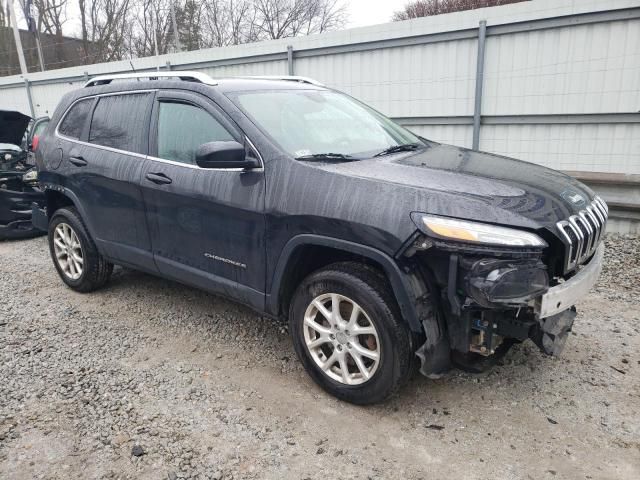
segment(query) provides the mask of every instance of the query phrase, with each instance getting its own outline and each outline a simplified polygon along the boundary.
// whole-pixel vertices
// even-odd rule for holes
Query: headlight
[[[424,214],[420,214],[413,217],[419,228],[426,233],[437,237],[466,242],[518,247],[546,247],[547,243],[541,238],[535,234],[515,229],[474,222]]]
[[[546,293],[549,287],[548,275],[544,264],[539,260],[499,260],[490,258],[477,261],[472,265],[466,278],[467,284],[466,290],[480,305],[489,306],[494,303],[508,304],[513,305],[525,304],[531,299]]]
[[[24,174],[22,178],[23,182],[33,182],[37,181],[38,174],[37,170],[33,169]]]

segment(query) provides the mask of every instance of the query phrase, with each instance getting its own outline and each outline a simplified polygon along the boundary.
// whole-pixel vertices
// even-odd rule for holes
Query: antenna
[[[134,66],[132,62],[132,60],[129,61],[129,62],[131,66],[133,72],[136,73],[137,73]],[[137,77],[137,81],[139,82],[140,81],[139,77]]]

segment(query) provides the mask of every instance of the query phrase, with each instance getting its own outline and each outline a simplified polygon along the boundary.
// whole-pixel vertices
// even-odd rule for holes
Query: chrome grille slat
[[[602,213],[597,206],[592,205],[588,207],[587,208],[592,214],[596,216],[598,221],[599,221],[600,227],[600,234],[602,230],[602,226],[603,226],[605,222],[605,219]]]
[[[584,251],[585,253],[591,251],[595,237],[595,232],[587,218],[585,211],[581,211],[578,215],[579,216],[579,220],[584,226],[586,230],[585,239],[585,244]]]
[[[595,230],[595,239],[594,241],[596,245],[600,242],[602,232],[603,220],[597,215],[595,207],[591,205],[586,208],[587,214],[590,218],[594,226]]]
[[[592,203],[575,215],[570,216],[568,219],[557,222],[556,226],[560,234],[565,247],[564,269],[566,273],[573,270],[590,258],[597,248],[603,238],[605,232],[608,215],[608,207],[604,201],[599,197],[595,197]]]
[[[578,223],[578,218],[580,218],[576,215],[569,218],[569,223],[574,227],[574,231],[577,235],[576,258],[578,260],[582,257],[584,248],[584,240],[585,240],[583,231]]]

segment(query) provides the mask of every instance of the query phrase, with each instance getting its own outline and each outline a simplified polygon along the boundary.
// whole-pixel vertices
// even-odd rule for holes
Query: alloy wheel
[[[336,293],[326,293],[315,298],[306,309],[304,317],[304,338],[307,349],[317,366],[328,376],[334,380],[347,385],[357,385],[367,382],[375,373],[379,365],[381,352],[378,333],[368,314],[352,299]]]
[[[72,280],[77,280],[82,276],[83,270],[84,260],[82,248],[78,237],[72,227],[66,223],[60,223],[55,228],[53,241],[54,247],[55,259],[65,276]]]

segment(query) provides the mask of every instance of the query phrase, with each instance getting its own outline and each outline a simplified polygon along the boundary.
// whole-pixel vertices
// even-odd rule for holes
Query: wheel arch
[[[45,190],[45,202],[48,220],[50,221],[57,210],[66,207],[74,207],[78,212],[84,224],[93,238],[94,238],[94,232],[90,220],[76,195],[70,190],[66,188],[60,189],[49,189]]]
[[[345,240],[311,234],[303,234],[292,238],[285,246],[280,254],[266,298],[266,308],[269,313],[278,316],[286,316],[290,299],[301,280],[313,271],[326,265],[339,261],[355,259],[373,265],[386,275],[403,318],[408,324],[411,330],[417,333],[422,333],[423,329],[416,309],[414,280],[402,271],[392,257],[377,249]],[[301,269],[301,258],[306,254],[315,258],[322,255],[322,259],[303,263]]]

